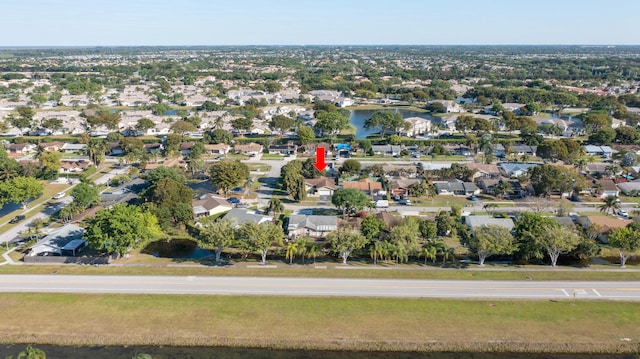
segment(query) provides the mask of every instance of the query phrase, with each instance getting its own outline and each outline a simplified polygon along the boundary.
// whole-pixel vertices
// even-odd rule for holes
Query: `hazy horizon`
[[[600,0],[571,1],[542,0],[524,3],[501,0],[483,2],[463,0],[453,3],[411,0],[392,2],[382,0],[352,1],[329,0],[314,2],[298,0],[225,2],[197,0],[111,0],[108,5],[78,0],[4,0],[0,8],[3,14],[0,31],[6,35],[0,42],[0,47],[76,47],[149,46],[374,46],[408,46],[583,45],[637,45],[640,25],[635,16],[640,12],[640,1],[622,0],[605,7]]]

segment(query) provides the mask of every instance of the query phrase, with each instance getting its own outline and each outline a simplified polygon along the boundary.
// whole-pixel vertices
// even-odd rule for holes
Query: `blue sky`
[[[273,44],[277,45],[354,44],[576,44],[640,44],[640,0],[539,0],[535,1],[503,0],[397,0],[393,1],[371,0],[195,0],[0,0],[0,46],[95,46],[122,45],[232,45]]]

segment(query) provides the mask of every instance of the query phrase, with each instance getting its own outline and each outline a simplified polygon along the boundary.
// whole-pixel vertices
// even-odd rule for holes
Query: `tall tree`
[[[91,138],[87,144],[87,153],[92,162],[99,166],[104,159],[109,150],[109,146],[104,139],[96,138]]]
[[[249,175],[249,169],[247,165],[236,160],[237,161],[222,161],[214,163],[209,170],[212,183],[218,190],[222,190],[225,196],[231,188],[241,185],[246,180]]]
[[[284,235],[281,227],[271,223],[263,223],[259,224],[248,222],[241,226],[238,233],[241,239],[246,242],[251,249],[259,253],[261,257],[261,264],[266,264],[267,257],[270,247],[274,244],[281,245]]]
[[[85,209],[99,203],[100,199],[99,189],[93,185],[88,183],[80,183],[72,190],[71,195],[74,199],[74,204],[80,208]]]
[[[537,239],[539,245],[546,251],[550,258],[552,267],[555,267],[560,254],[565,254],[577,247],[581,240],[581,236],[577,233],[575,229],[571,227],[562,227],[556,222],[545,226],[543,232]]]
[[[292,118],[282,115],[275,115],[271,120],[269,124],[270,128],[277,130],[280,132],[285,132],[291,128],[292,128],[295,122]]]
[[[627,260],[632,254],[634,252],[640,249],[640,232],[629,226],[627,227],[613,230],[607,237],[608,240],[611,246],[618,249],[620,260],[620,266],[624,268]]]
[[[334,192],[332,199],[332,203],[339,209],[343,210],[343,215],[352,214],[356,210],[360,210],[366,207],[372,201],[369,197],[361,191],[356,189],[339,189]]]
[[[342,260],[342,264],[347,264],[347,261],[352,252],[359,249],[364,248],[368,241],[365,237],[353,231],[344,229],[340,229],[337,231],[332,232],[326,237],[332,249]]]
[[[227,219],[218,219],[216,220],[212,217],[208,217],[200,221],[201,225],[196,236],[197,241],[199,246],[204,249],[215,250],[215,258],[216,264],[219,264],[222,251],[233,244],[236,236],[236,223]]]
[[[504,255],[513,253],[517,249],[513,237],[507,228],[495,225],[484,225],[474,231],[468,243],[469,247],[478,255],[480,266],[484,266],[485,259],[492,255]]]
[[[611,211],[611,213],[613,213],[618,209],[620,208],[620,204],[619,199],[617,196],[610,195],[602,199],[603,203],[598,206],[599,210],[604,213],[607,214]]]
[[[95,218],[87,220],[86,232],[83,234],[83,238],[88,242],[91,247],[97,250],[103,251],[108,254],[117,254],[121,256],[125,254],[132,248],[140,247],[150,240],[157,238],[162,234],[156,217],[151,213],[141,211],[140,207],[136,206],[130,206],[123,204],[117,204],[109,209],[105,209],[98,211]]]
[[[305,145],[311,142],[315,139],[315,134],[312,128],[308,126],[304,125],[299,127],[298,128],[296,132],[301,145]]]
[[[26,210],[27,204],[30,199],[34,199],[40,196],[44,193],[44,184],[43,184],[32,177],[26,177],[18,176],[0,184],[0,203],[13,202],[22,204],[24,210]]]

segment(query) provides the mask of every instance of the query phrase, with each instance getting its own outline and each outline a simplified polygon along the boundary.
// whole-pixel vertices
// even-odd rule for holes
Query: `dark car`
[[[231,190],[233,192],[242,192],[243,190],[243,188],[241,187],[236,187]]]
[[[476,195],[472,195],[466,198],[471,201],[475,201],[478,200],[478,197],[474,196]]]
[[[227,200],[227,201],[232,204],[236,204],[240,203],[240,200],[238,198],[232,197]]]
[[[25,217],[24,215],[19,215],[15,217],[10,220],[9,223],[13,223],[11,224],[17,223],[26,218]]]

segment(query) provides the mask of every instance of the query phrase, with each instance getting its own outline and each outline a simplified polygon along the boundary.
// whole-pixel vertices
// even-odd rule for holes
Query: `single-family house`
[[[323,237],[328,233],[337,230],[337,217],[328,215],[291,215],[288,220],[287,231],[288,236],[293,238],[301,236],[319,237]]]
[[[48,152],[56,152],[61,151],[62,147],[64,144],[64,142],[58,141],[55,141],[51,142],[43,142],[38,144],[39,148],[43,151]]]
[[[494,187],[499,184],[505,182],[509,183],[510,189],[508,193],[505,193],[505,197],[511,195],[518,197],[523,197],[527,194],[527,190],[522,187],[521,183],[517,180],[511,180],[504,178],[481,178],[476,181],[477,185],[483,193],[494,195]]]
[[[148,144],[144,144],[143,149],[148,153],[160,153],[164,150],[164,146],[160,143],[150,143]]]
[[[631,196],[636,196],[640,195],[640,180],[634,180],[636,181],[624,182],[617,184],[618,187],[620,191],[626,195]]]
[[[497,165],[493,164],[473,163],[467,163],[463,165],[473,171],[473,175],[471,177],[472,180],[475,180],[479,178],[495,178],[500,176],[500,171]]]
[[[264,147],[260,144],[256,144],[258,143],[250,142],[252,143],[244,144],[236,144],[234,147],[235,152],[238,153],[245,155],[257,155],[262,153],[264,149]]]
[[[453,195],[468,196],[480,193],[480,189],[476,186],[476,184],[472,182],[450,181],[452,182],[443,182],[433,183],[437,194],[442,195]]]
[[[295,155],[297,150],[297,145],[296,145],[292,143],[287,143],[289,144],[271,145],[268,148],[269,153],[272,154],[291,155]]]
[[[356,189],[362,191],[366,194],[371,195],[376,195],[383,190],[381,182],[374,181],[366,178],[358,181],[347,181],[342,184],[343,189]]]
[[[595,186],[597,193],[601,199],[610,196],[618,197],[620,192],[616,184],[610,179],[599,179],[595,181]]]
[[[67,224],[64,226],[56,229],[40,240],[33,246],[27,256],[33,257],[38,256],[52,255],[63,256],[76,256],[83,248],[87,246],[87,242],[81,239],[85,231],[84,229],[74,224]]]
[[[311,197],[326,196],[331,197],[337,188],[335,181],[335,179],[327,177],[321,176],[321,177],[310,179],[305,179],[304,182],[307,195]]]
[[[472,231],[482,226],[489,225],[496,225],[508,229],[509,231],[513,229],[514,225],[512,218],[495,218],[491,216],[477,215],[470,215],[465,217],[465,223]]]
[[[403,195],[408,194],[409,188],[413,185],[418,185],[421,180],[414,178],[405,178],[399,177],[401,178],[394,178],[389,181],[388,187],[391,195]]]
[[[200,218],[209,216],[230,211],[233,207],[225,198],[213,195],[214,194],[206,194],[197,199],[192,201],[192,206],[194,214],[194,218]]]
[[[191,150],[196,143],[197,142],[191,141],[186,141],[188,142],[184,142],[180,143],[179,149],[180,153],[184,156],[188,156],[190,154]]]
[[[626,227],[628,224],[633,222],[633,220],[616,217],[606,216],[581,216],[577,218],[576,223],[580,225],[585,229],[588,229],[595,225],[599,230],[600,235],[598,237],[599,240],[603,242],[607,242],[606,237],[610,231],[614,229],[618,229]]]
[[[464,110],[456,101],[450,100],[434,100],[429,103],[439,103],[443,105],[445,109],[446,113],[457,113],[464,112]]]
[[[125,153],[124,149],[121,146],[119,142],[110,142],[108,143],[109,149],[109,154],[112,156],[117,156],[124,155]]]
[[[531,156],[535,156],[537,151],[537,146],[532,146],[520,144],[513,144],[511,148],[511,149],[515,155],[521,156],[526,155]]]
[[[415,178],[417,174],[417,170],[416,166],[412,165],[382,165],[382,169],[385,175],[386,176],[403,177],[405,176],[411,178]]]
[[[406,131],[406,135],[410,137],[419,136],[417,135],[422,135],[431,131],[431,121],[420,117],[410,117],[404,119],[404,121],[410,123],[411,127]]]
[[[260,224],[270,222],[274,219],[270,216],[258,214],[255,211],[241,208],[233,208],[225,214],[224,218],[231,220],[235,222],[237,227],[239,227],[245,223],[251,223]]]
[[[401,150],[401,146],[395,145],[372,145],[372,150],[375,154],[389,156],[398,156]]]
[[[502,144],[498,143],[499,144],[495,144],[491,145],[491,153],[493,153],[493,155],[499,158],[505,158],[506,156],[506,150],[504,146]]]
[[[594,162],[596,163],[587,163],[584,168],[583,172],[591,176],[603,176],[608,175],[611,169],[613,169],[613,168],[610,164],[606,163],[598,162]]]
[[[8,150],[8,154],[20,155],[24,155],[29,154],[35,152],[35,151],[37,147],[35,144],[29,143],[22,143],[20,144],[13,144],[9,145]]]
[[[75,173],[82,172],[88,167],[91,165],[91,162],[84,160],[78,160],[76,161],[61,161],[61,166],[59,172],[62,173]]]
[[[612,148],[608,146],[603,146],[587,145],[585,146],[584,146],[586,154],[586,155],[591,156],[599,156],[602,158],[611,158],[614,153],[618,152],[612,149]]]
[[[507,177],[511,178],[515,178],[527,173],[529,169],[538,165],[539,164],[533,163],[511,162],[502,162],[498,163],[498,167],[503,173]]]
[[[82,153],[86,151],[87,145],[86,144],[76,143],[78,144],[72,143],[65,143],[62,147],[62,151],[66,153]]]
[[[222,143],[218,144],[208,144],[204,145],[205,151],[206,153],[214,155],[226,155],[230,150],[230,146],[226,144]]]

